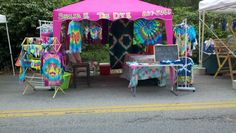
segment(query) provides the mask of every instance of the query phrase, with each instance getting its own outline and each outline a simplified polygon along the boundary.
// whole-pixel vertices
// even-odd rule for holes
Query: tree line
[[[52,10],[73,3],[80,1],[78,0],[0,0],[0,14],[4,14],[7,16],[10,36],[11,37],[11,41],[14,59],[18,57],[20,50],[20,46],[21,42],[26,36],[31,37],[35,36],[39,36],[39,30],[36,29],[38,25],[38,20],[52,20]],[[173,20],[174,24],[179,23],[185,18],[187,18],[189,23],[195,25],[197,30],[198,22],[198,5],[200,0],[144,0],[144,1],[163,6],[167,7],[172,8],[174,13]],[[10,63],[10,59],[8,49],[6,33],[5,25],[0,25],[0,38],[0,70],[5,68],[9,68]],[[213,16],[211,20],[214,18],[219,18],[223,16]]]

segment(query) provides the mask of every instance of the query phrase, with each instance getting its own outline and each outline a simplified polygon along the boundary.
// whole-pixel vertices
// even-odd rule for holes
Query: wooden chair
[[[215,79],[216,77],[219,73],[229,73],[231,77],[232,81],[234,78],[234,74],[236,74],[236,71],[233,70],[232,60],[231,59],[235,57],[231,54],[230,50],[234,52],[236,49],[236,47],[234,46],[228,46],[226,39],[220,39],[222,40],[216,39],[214,41],[214,47],[217,59],[218,65],[218,69],[214,76]],[[228,62],[228,67],[226,63],[226,62]]]
[[[86,73],[87,85],[90,86],[90,66],[89,62],[82,62],[81,58],[79,62],[74,56],[73,58],[73,55],[69,53],[66,53],[66,69],[70,69],[72,73],[72,80],[73,88],[76,88],[77,86],[77,81],[78,73],[83,72],[85,72]]]

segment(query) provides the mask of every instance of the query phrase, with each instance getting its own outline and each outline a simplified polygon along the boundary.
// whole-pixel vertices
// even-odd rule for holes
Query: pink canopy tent
[[[75,20],[77,21],[85,19],[95,21],[101,19],[107,19],[113,21],[119,19],[126,18],[130,20],[135,20],[140,18],[149,19],[153,19],[157,18],[162,20],[165,22],[167,41],[167,43],[172,44],[173,42],[172,18],[172,10],[164,7],[151,4],[138,0],[85,0],[80,2],[73,4],[57,9],[56,8],[53,12],[53,26],[54,36],[58,38],[58,40],[60,40],[60,36],[61,26],[62,22],[68,20]]]

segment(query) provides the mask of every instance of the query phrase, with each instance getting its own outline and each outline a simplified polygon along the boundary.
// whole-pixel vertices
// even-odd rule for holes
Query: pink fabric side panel
[[[70,36],[68,34],[68,30],[69,22],[71,21],[66,21],[66,30],[65,28],[66,32],[66,47],[65,45],[66,50],[69,50]]]
[[[62,22],[57,20],[53,20],[53,35],[55,38],[56,36],[59,42],[60,42],[60,36],[61,28],[61,24]]]
[[[58,40],[60,43],[60,35],[61,27],[61,23],[58,19],[58,12],[57,11],[53,11],[53,35],[55,38],[56,36]]]
[[[164,20],[165,22],[166,33],[167,43],[169,44],[173,44],[173,31],[172,24],[172,20]]]

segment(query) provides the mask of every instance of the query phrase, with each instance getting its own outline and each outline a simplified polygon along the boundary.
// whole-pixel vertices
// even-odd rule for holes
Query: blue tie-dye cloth
[[[162,38],[161,23],[157,20],[152,20],[140,19],[135,21],[134,22],[134,36],[133,43],[134,45],[139,44],[147,45],[151,45],[155,44],[160,43],[162,42]]]

